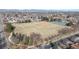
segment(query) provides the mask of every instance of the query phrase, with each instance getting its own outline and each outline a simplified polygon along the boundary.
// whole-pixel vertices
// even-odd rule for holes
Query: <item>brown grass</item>
[[[29,34],[33,32],[41,34],[44,38],[45,37],[52,35],[57,35],[59,30],[62,30],[60,29],[65,28],[65,26],[61,26],[61,25],[54,24],[47,22],[34,22],[30,23],[22,23],[14,24],[12,25],[16,27],[15,28],[14,32],[19,33],[21,33],[27,35],[31,35]]]

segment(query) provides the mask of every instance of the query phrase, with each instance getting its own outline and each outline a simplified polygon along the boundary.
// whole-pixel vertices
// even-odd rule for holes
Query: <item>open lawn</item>
[[[37,33],[41,34],[43,37],[47,37],[51,35],[57,35],[59,30],[61,30],[61,29],[66,27],[64,26],[55,24],[48,22],[42,21],[44,22],[39,22],[25,23],[21,23],[13,24],[11,25],[15,26],[15,28],[14,32],[17,33],[21,33],[27,35],[25,34],[30,35],[30,33],[34,32]]]

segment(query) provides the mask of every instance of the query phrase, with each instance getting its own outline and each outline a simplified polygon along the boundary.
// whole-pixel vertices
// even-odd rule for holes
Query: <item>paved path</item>
[[[8,38],[9,42],[13,44],[16,44],[11,40],[12,34],[11,32],[10,35]]]

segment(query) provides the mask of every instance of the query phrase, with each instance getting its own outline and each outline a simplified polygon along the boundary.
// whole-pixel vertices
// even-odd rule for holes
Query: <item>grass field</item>
[[[21,33],[27,35],[31,35],[29,34],[33,32],[41,34],[43,37],[47,37],[51,35],[57,35],[59,30],[62,30],[60,29],[65,28],[65,26],[57,25],[58,24],[53,24],[49,22],[46,22],[42,21],[44,22],[39,22],[25,23],[20,23],[14,24],[12,25],[16,27],[15,28],[14,32],[17,33]]]

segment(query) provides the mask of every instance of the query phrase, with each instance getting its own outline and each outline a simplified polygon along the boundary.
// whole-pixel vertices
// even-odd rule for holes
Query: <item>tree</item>
[[[43,17],[42,15],[41,20],[42,21],[49,21],[49,18],[47,17]]]
[[[53,49],[57,49],[58,47],[57,42],[52,43],[51,41],[50,44]]]
[[[54,47],[54,43],[50,42],[51,47]]]
[[[25,23],[30,23],[32,21],[30,20],[25,20]]]
[[[34,33],[34,32],[30,34],[30,38],[34,40],[38,40],[41,39],[41,35],[37,33]]]
[[[66,26],[72,26],[73,24],[71,21],[67,23],[66,22]]]
[[[33,40],[31,39],[29,39],[29,44],[27,45],[32,45],[33,44]]]
[[[29,37],[28,36],[24,36],[23,40],[23,44],[26,45],[30,44],[29,43]]]
[[[35,34],[34,32],[30,34],[30,37],[33,41],[34,46],[35,45],[40,44],[38,42],[42,41],[40,40],[42,39],[40,34],[36,33]]]
[[[16,35],[13,31],[11,39],[15,44],[18,44],[19,42],[18,34]]]
[[[12,32],[12,36],[15,37],[16,36],[14,32]]]
[[[13,31],[15,27],[14,26],[13,27],[11,23],[7,23],[6,26],[6,32],[12,32]]]

